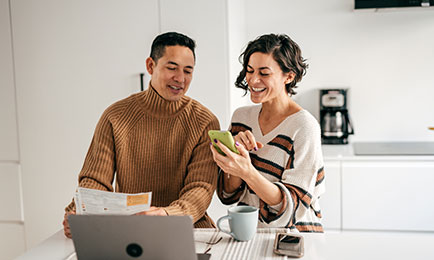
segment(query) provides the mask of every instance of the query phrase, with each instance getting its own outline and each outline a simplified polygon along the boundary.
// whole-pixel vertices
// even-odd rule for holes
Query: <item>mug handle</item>
[[[221,228],[220,226],[221,222],[225,220],[225,219],[229,219],[228,220],[232,218],[231,216],[227,215],[225,216],[224,216],[218,219],[217,224],[218,229],[224,233],[228,234],[232,236],[233,236],[233,233],[227,230]]]

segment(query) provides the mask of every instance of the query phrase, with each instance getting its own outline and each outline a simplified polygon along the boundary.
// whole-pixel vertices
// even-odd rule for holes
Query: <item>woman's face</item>
[[[283,73],[278,64],[274,59],[271,54],[266,54],[259,52],[255,52],[250,56],[247,67],[246,74],[246,80],[248,84],[251,95],[251,99],[253,103],[265,103],[273,100],[277,98],[282,98],[288,95],[288,94],[284,85],[292,81],[294,77],[294,73]]]

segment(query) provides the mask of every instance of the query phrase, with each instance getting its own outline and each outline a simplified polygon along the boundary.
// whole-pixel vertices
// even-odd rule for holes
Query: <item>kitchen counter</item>
[[[434,259],[434,252],[431,247],[434,243],[434,235],[425,233],[385,232],[326,232],[325,234],[311,233],[301,233],[305,240],[305,254],[302,259],[306,260],[311,259],[324,259],[343,260],[350,259],[354,260],[375,259],[392,259],[399,260],[410,259],[414,260],[419,259]],[[261,259],[286,259],[286,257],[279,257],[272,252],[272,246],[274,238],[274,234],[270,233],[269,237],[263,236],[257,236],[253,241],[247,242],[234,242],[227,234],[217,234],[223,238],[221,242],[213,246],[207,246],[203,241],[209,241],[215,231],[209,229],[207,230],[195,230],[195,237],[196,251],[200,253],[205,251],[209,247],[211,255],[211,260],[226,259],[247,259],[245,258],[240,258],[238,254],[243,254],[247,255],[251,252]],[[30,259],[63,260],[71,260],[76,259],[72,240],[65,238],[62,229],[43,242],[17,258],[21,260]],[[260,248],[252,246],[255,242]]]
[[[434,155],[357,155],[354,153],[353,144],[348,144],[346,145],[322,145],[323,156],[325,161],[341,160],[346,161],[383,161],[387,160],[387,161],[391,160],[402,161],[434,161]]]

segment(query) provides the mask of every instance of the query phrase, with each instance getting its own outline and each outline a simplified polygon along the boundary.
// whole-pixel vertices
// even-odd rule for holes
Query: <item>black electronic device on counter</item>
[[[350,119],[347,107],[347,89],[320,89],[320,114],[321,136],[323,144],[347,144],[349,135],[354,134],[353,128]]]

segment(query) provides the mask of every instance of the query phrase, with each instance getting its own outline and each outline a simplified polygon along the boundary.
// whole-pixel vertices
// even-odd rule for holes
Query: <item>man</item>
[[[217,118],[206,108],[198,102],[185,95],[191,82],[195,63],[195,42],[187,36],[173,32],[157,35],[152,44],[150,57],[146,59],[146,68],[151,77],[148,89],[117,102],[106,109],[98,123],[82,169],[79,175],[79,186],[99,190],[114,191],[112,184],[116,172],[116,192],[133,193],[152,191],[152,206],[149,211],[138,213],[144,215],[191,215],[197,228],[215,227],[206,212],[216,187],[217,175],[217,167],[213,161],[209,147],[208,130],[220,128]],[[75,205],[73,201],[65,209],[65,217],[63,222],[65,235],[71,237],[67,216],[75,213]]]

